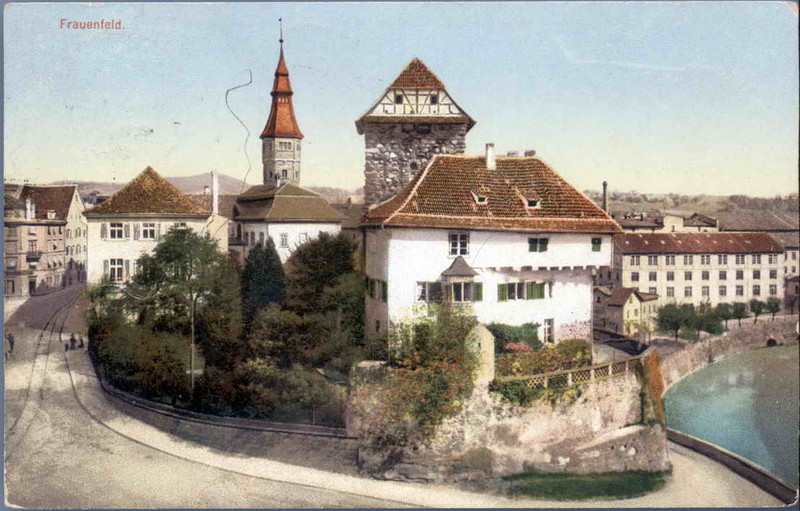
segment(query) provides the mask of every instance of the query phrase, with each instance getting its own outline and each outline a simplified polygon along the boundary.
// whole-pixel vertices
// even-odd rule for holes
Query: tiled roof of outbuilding
[[[712,254],[779,253],[784,251],[782,245],[769,234],[765,233],[640,233],[632,232],[615,236],[614,241],[617,248],[624,254]]]
[[[418,58],[415,57],[392,83],[390,88],[419,89],[444,89],[444,85],[434,73],[428,69],[426,65]]]
[[[643,302],[657,300],[659,295],[652,293],[646,293],[640,292],[637,288],[627,287],[617,287],[613,289],[612,288],[610,296],[606,301],[606,305],[613,306],[623,306],[632,295],[636,296],[639,301]]]
[[[260,185],[252,187],[239,197],[233,209],[233,220],[269,221],[282,222],[325,222],[340,223],[344,216],[327,203],[325,199],[319,194],[292,184],[287,183],[279,187],[268,185]]]
[[[51,210],[55,211],[57,220],[66,220],[76,187],[75,185],[61,186],[37,186],[25,185],[21,193],[20,198],[24,208],[25,199],[30,198],[36,206],[36,219],[47,219],[47,211]]]
[[[793,212],[776,212],[740,209],[735,211],[721,212],[717,214],[720,231],[775,231],[800,230],[800,214]]]
[[[485,157],[443,156],[439,155],[404,189],[393,198],[370,209],[363,219],[363,224],[393,226],[555,232],[619,233],[621,229],[605,212],[573,187],[541,160],[534,158],[496,158],[496,170],[487,170]],[[534,195],[541,201],[538,208],[527,208],[525,199]],[[475,189],[486,195],[487,204],[477,204],[472,194]]]
[[[194,202],[149,166],[124,187],[102,203],[84,212],[86,216],[110,214],[183,215],[208,216],[210,212]]]
[[[779,241],[786,249],[790,249],[797,250],[800,246],[800,232],[795,231],[793,232],[770,232],[769,234]]]

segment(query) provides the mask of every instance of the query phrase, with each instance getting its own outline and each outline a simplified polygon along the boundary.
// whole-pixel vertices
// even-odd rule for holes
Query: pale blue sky
[[[798,145],[797,13],[790,4],[775,2],[615,3],[539,3],[427,3],[7,4],[4,17],[5,125],[5,177],[45,182],[63,179],[128,181],[149,164],[166,175],[190,175],[214,169],[242,178],[248,166],[241,150],[245,132],[225,108],[224,91],[247,80],[246,68],[253,71],[253,85],[231,92],[231,106],[250,128],[251,183],[261,182],[260,132],[267,119],[271,82],[278,55],[278,17],[284,18],[286,59],[291,73],[297,117],[304,135],[303,186],[363,186],[363,141],[353,124],[415,55],[441,78],[456,101],[478,122],[468,136],[468,153],[479,154],[486,142],[495,142],[499,151],[531,149],[579,188],[596,188],[605,178],[613,189],[686,193],[773,195],[797,191]],[[61,30],[60,19],[75,20],[121,19],[125,30]]]

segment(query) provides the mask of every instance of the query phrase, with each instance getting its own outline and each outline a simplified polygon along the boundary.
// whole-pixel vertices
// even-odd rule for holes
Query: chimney
[[[25,201],[25,207],[26,205],[25,214],[25,219],[28,220],[32,220],[33,218],[32,201],[30,197],[27,197]]]
[[[209,195],[210,191],[209,186],[207,185],[205,186],[204,187],[204,195]]]
[[[534,150],[527,150],[524,152],[524,156],[527,157],[534,157],[536,153],[536,151]]]
[[[602,205],[602,209],[607,212],[608,212],[607,199],[607,181],[603,181],[603,186]]]
[[[486,170],[496,170],[496,159],[495,152],[494,143],[486,143]]]
[[[211,196],[212,204],[212,214],[217,215],[219,214],[219,186],[218,175],[216,170],[212,170],[211,175],[212,173],[212,198]]]

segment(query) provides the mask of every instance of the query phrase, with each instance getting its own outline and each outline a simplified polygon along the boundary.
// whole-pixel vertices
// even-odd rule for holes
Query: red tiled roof
[[[273,89],[271,93],[272,101],[269,117],[260,138],[275,137],[303,139],[303,135],[299,129],[293,108],[292,97],[293,93],[290,82],[288,68],[285,62],[283,49],[281,46],[279,61],[275,74]]]
[[[75,185],[61,186],[37,186],[25,185],[20,195],[20,199],[24,206],[26,198],[31,198],[35,206],[37,219],[47,219],[47,210],[54,210],[56,214],[56,218],[60,220],[66,220],[76,187]]]
[[[145,170],[124,187],[108,199],[96,206],[85,211],[86,216],[109,214],[144,214],[148,215],[161,214],[208,216],[210,212],[196,204],[153,169],[148,166]]]
[[[327,202],[321,195],[290,183],[278,187],[267,185],[259,185],[252,187],[238,197],[233,209],[233,219],[239,221],[307,222],[341,223],[344,216],[331,206]]]
[[[754,253],[779,253],[785,251],[780,243],[767,233],[637,233],[633,232],[615,236],[614,241],[617,248],[624,254],[712,254],[716,253],[727,254]]]
[[[568,183],[541,160],[534,158],[496,158],[496,170],[486,170],[485,157],[471,157],[439,155],[432,159],[427,168],[418,174],[412,182],[395,197],[370,209],[363,218],[363,224],[393,226],[553,232],[620,233],[621,229],[606,213]],[[471,191],[479,189],[487,196],[487,204],[477,204]],[[535,196],[540,199],[540,208],[527,208],[524,197]]]
[[[639,301],[643,302],[657,300],[659,295],[652,293],[646,293],[640,292],[637,288],[625,287],[617,287],[613,289],[612,288],[610,296],[606,301],[606,305],[613,306],[623,306],[627,301],[631,295],[635,295]]]
[[[444,89],[444,85],[434,73],[430,71],[424,63],[419,58],[414,58],[393,82],[390,87],[393,88],[419,89]]]

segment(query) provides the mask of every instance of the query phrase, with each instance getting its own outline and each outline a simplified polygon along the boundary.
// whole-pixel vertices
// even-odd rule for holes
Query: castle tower
[[[290,82],[288,69],[285,62],[283,48],[283,41],[282,36],[280,40],[281,45],[279,61],[276,69],[273,87],[271,94],[272,98],[271,110],[265,127],[261,135],[262,143],[263,181],[265,185],[275,185],[279,182],[283,184],[289,182],[299,185],[300,181],[301,161],[301,142],[303,135],[300,130],[294,112],[292,100],[293,93]]]
[[[421,60],[414,58],[382,95],[356,123],[357,133],[365,135],[365,206],[375,204],[391,197],[404,188],[435,154],[464,154],[466,134],[476,123],[451,97],[438,77],[428,69]]]

